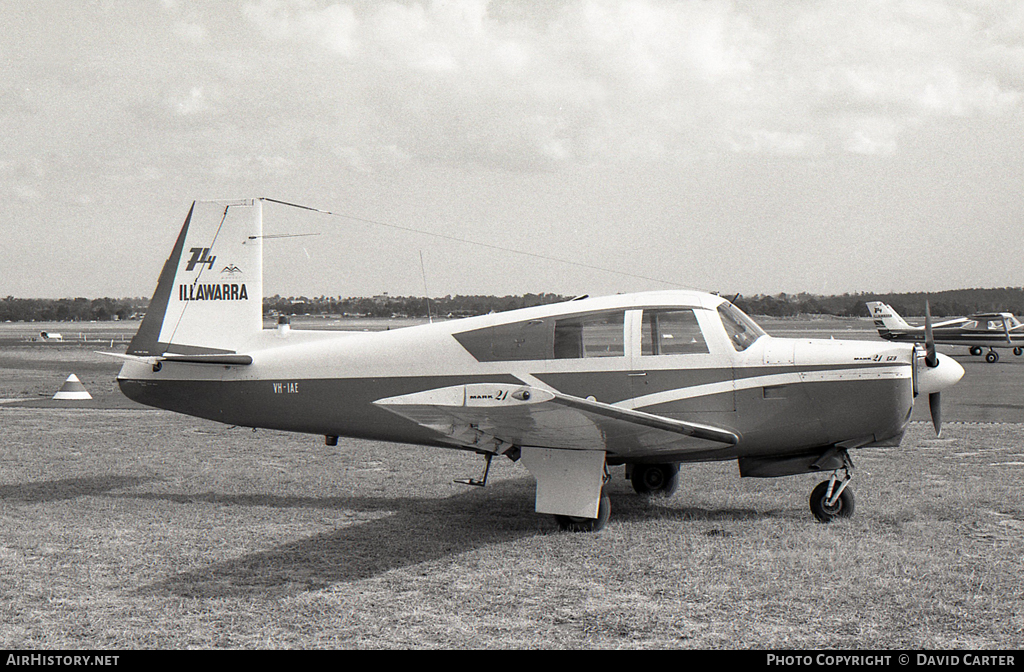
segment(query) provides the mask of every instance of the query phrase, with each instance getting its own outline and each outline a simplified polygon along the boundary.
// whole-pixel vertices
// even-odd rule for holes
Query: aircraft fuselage
[[[458,385],[485,383],[527,385],[627,408],[729,429],[741,438],[735,446],[682,445],[642,458],[631,452],[629,460],[690,461],[795,453],[851,440],[880,443],[902,435],[913,405],[912,348],[857,341],[759,338],[737,351],[713,307],[691,302],[672,306],[670,292],[574,302],[380,332],[262,331],[241,349],[253,358],[248,367],[163,361],[159,371],[141,363],[128,362],[117,379],[125,395],[144,404],[235,425],[467,449],[447,436],[374,404],[377,400]],[[519,348],[528,346],[526,333],[544,321],[608,313],[622,313],[611,329],[621,329],[622,352],[609,356],[530,359],[534,354],[503,351],[502,339]],[[699,352],[667,355],[643,351],[645,310],[689,309],[698,316],[704,343]]]

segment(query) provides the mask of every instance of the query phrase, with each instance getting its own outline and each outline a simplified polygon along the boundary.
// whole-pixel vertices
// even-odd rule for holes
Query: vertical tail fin
[[[902,332],[914,330],[916,328],[909,324],[894,310],[888,305],[884,303],[875,301],[877,302],[867,302],[868,308],[874,321],[875,326],[882,338],[889,338],[892,332]]]
[[[145,317],[126,354],[152,356],[166,353],[193,354],[235,352],[249,336],[262,330],[262,202],[258,199],[234,201],[194,201],[170,256],[165,263]]]

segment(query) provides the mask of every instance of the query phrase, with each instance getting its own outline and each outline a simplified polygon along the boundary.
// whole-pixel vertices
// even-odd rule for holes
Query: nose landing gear
[[[852,477],[849,466],[843,467],[844,475],[842,479],[838,478],[838,470],[834,471],[829,481],[824,481],[814,488],[810,497],[810,508],[813,514],[820,522],[827,523],[838,517],[850,517],[854,514],[855,504],[853,490],[847,487]]]

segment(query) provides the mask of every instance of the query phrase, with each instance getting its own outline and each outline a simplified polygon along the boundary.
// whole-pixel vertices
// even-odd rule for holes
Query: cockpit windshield
[[[729,302],[724,302],[717,307],[722,323],[736,351],[744,351],[761,336],[766,335],[764,331],[748,316]]]

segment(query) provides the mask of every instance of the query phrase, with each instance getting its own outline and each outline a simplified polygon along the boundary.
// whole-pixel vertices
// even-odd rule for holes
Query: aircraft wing
[[[737,444],[739,438],[735,433],[718,427],[679,420],[529,386],[485,383],[476,383],[435,389],[377,400],[375,404],[443,435],[450,444],[494,452],[502,452],[512,445],[577,450],[603,450],[624,457],[651,456],[720,448]]]
[[[966,323],[969,319],[965,317],[960,317],[953,319],[949,320],[932,324],[932,329],[956,326]]]

